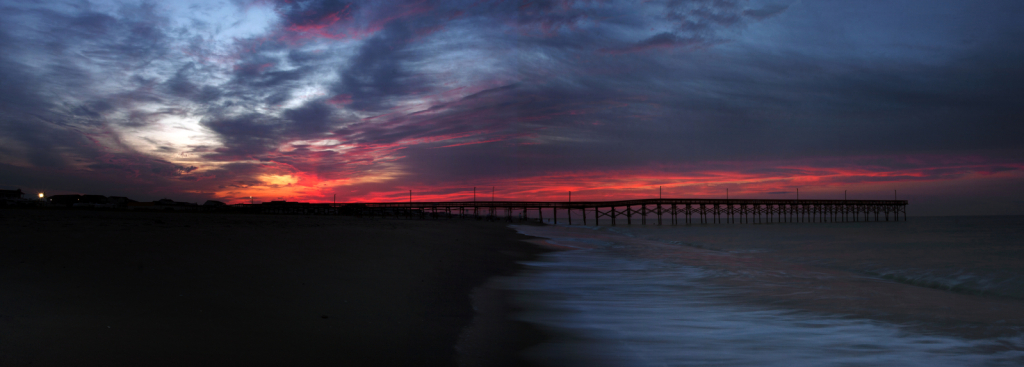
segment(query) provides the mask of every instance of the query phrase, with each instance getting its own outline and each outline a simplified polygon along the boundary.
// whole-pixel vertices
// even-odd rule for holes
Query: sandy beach
[[[469,220],[387,220],[346,217],[188,213],[146,213],[63,210],[0,210],[0,366],[170,366],[193,365],[243,366],[410,365],[521,365],[516,352],[544,338],[528,324],[509,320],[508,314],[514,311],[501,292],[481,286],[491,277],[516,273],[519,261],[532,259],[544,250],[528,242],[504,223]]]

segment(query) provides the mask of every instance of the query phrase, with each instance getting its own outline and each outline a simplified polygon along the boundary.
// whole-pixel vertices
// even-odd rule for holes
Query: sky
[[[234,203],[254,201],[354,202],[409,201],[461,200],[491,200],[568,200],[612,200],[659,197],[709,198],[795,198],[799,188],[801,199],[908,199],[910,215],[1024,215],[1024,22],[1024,2],[1015,0],[978,2],[934,0],[853,1],[761,0],[542,1],[524,0],[409,1],[257,0],[153,2],[123,1],[0,1],[0,189],[21,189],[29,193],[117,195],[143,201],[165,198],[199,203],[211,199]]]

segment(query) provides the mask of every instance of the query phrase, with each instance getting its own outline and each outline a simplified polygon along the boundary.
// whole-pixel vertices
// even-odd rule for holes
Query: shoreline
[[[400,220],[323,216],[196,213],[135,213],[92,211],[45,211],[0,209],[0,228],[9,240],[0,249],[0,296],[12,301],[0,305],[0,363],[4,365],[329,365],[442,365],[473,364],[464,357],[469,353],[489,365],[524,365],[517,352],[543,340],[543,334],[531,325],[509,318],[513,311],[506,292],[489,290],[485,283],[495,277],[513,275],[523,267],[517,263],[551,250],[523,241],[534,238],[517,233],[505,223],[468,220]],[[488,339],[470,346],[464,340],[455,351],[459,338]]]

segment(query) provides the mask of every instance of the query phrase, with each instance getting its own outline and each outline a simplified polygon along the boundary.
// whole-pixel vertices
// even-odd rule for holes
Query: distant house
[[[81,195],[53,195],[47,198],[47,202],[52,205],[59,206],[66,206],[70,207],[79,202],[81,198]]]
[[[16,190],[0,190],[0,199],[10,200],[14,200],[21,199],[24,195],[20,188]]]
[[[149,208],[153,209],[164,210],[197,210],[199,207],[197,203],[179,202],[164,198],[153,202],[153,205]]]
[[[227,206],[227,204],[223,202],[214,200],[208,200],[202,205],[205,207],[222,207]]]
[[[107,197],[108,202],[111,204],[119,206],[125,206],[130,203],[136,203],[136,201],[125,197],[113,196],[109,196],[111,197]]]
[[[107,197],[102,195],[82,195],[79,201],[80,204],[86,204],[97,205],[108,204],[109,202]]]
[[[77,203],[76,203],[71,206],[78,207],[101,208],[113,208],[119,205],[115,203],[112,203],[108,197],[101,195],[81,195]]]
[[[336,212],[332,207],[331,204],[317,204],[302,202],[273,201],[260,204],[257,208],[263,213],[292,214],[324,214]]]

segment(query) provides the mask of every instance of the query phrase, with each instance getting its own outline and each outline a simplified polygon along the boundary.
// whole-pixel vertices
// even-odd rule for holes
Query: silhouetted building
[[[149,203],[135,203],[127,205],[132,208],[139,209],[173,210],[195,210],[199,209],[199,204],[176,201],[169,199],[162,199]]]
[[[22,198],[24,194],[20,188],[16,190],[0,190],[0,199],[14,200]]]
[[[111,198],[101,195],[82,195],[79,199],[77,203],[73,204],[74,207],[102,208],[114,208],[122,205],[117,204],[111,201]]]
[[[107,197],[102,195],[82,195],[78,203],[83,204],[95,205],[108,204],[109,202]]]
[[[290,214],[324,214],[337,212],[330,204],[317,204],[302,202],[273,201],[264,203],[253,206],[263,213]]]
[[[53,195],[47,198],[47,202],[52,205],[61,206],[72,206],[80,201],[82,195]]]
[[[208,200],[202,205],[205,207],[223,207],[227,206],[227,204],[223,202],[214,200]]]
[[[130,203],[136,203],[137,201],[130,199],[126,197],[112,196],[111,196],[107,198],[107,199],[110,204],[113,204],[119,206],[124,206]]]

